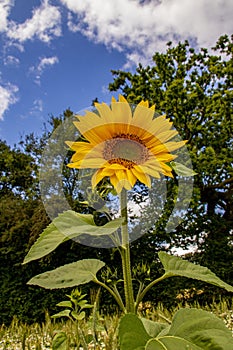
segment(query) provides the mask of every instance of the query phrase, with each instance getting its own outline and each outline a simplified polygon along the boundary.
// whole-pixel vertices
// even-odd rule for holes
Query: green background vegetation
[[[183,221],[174,232],[167,233],[165,229],[166,223],[173,206],[173,195],[177,188],[177,179],[168,179],[168,192],[172,195],[165,204],[164,214],[156,224],[156,231],[150,232],[132,244],[131,254],[135,278],[143,274],[146,278],[148,269],[142,266],[142,262],[150,267],[152,279],[160,274],[161,267],[157,259],[157,252],[166,245],[168,250],[178,247],[187,248],[194,243],[197,249],[195,253],[188,254],[186,258],[209,268],[227,283],[232,284],[233,276],[233,246],[232,242],[233,222],[233,154],[232,150],[233,120],[232,108],[233,100],[233,39],[223,35],[219,40],[211,53],[204,49],[197,52],[186,41],[175,46],[168,42],[166,53],[156,53],[150,66],[146,67],[138,66],[135,73],[120,71],[113,71],[113,81],[109,86],[110,91],[119,91],[132,103],[137,103],[143,99],[156,104],[156,111],[165,114],[172,120],[181,137],[188,140],[187,146],[192,160],[193,167],[197,174],[194,180],[193,196],[190,207]],[[0,226],[0,296],[0,323],[9,324],[14,315],[25,322],[43,321],[46,310],[54,314],[56,303],[63,299],[66,291],[62,290],[49,291],[36,287],[31,287],[26,284],[29,279],[37,274],[70,262],[85,258],[97,258],[103,261],[112,269],[104,274],[118,279],[121,274],[120,270],[115,270],[120,260],[117,252],[87,247],[74,242],[65,242],[53,252],[41,260],[22,265],[23,260],[30,247],[50,221],[47,216],[40,198],[38,173],[41,155],[45,144],[54,129],[64,120],[73,116],[72,111],[68,110],[58,117],[50,117],[43,135],[39,138],[32,134],[25,137],[12,148],[2,140],[0,144],[0,215],[1,219]],[[196,288],[204,293],[193,292],[189,296],[189,301],[198,300],[200,304],[211,303],[214,296],[216,301],[221,297],[231,297],[228,293],[215,287],[195,282],[175,278],[162,284],[147,295],[147,299],[155,303],[163,301],[168,308],[180,301],[176,296],[183,293],[185,288]],[[63,177],[65,193],[72,209],[83,213],[84,209],[80,204],[81,199],[76,188],[77,171],[64,169]],[[102,294],[101,300],[102,310],[106,312],[115,311],[111,297]],[[95,295],[94,285],[91,293]]]

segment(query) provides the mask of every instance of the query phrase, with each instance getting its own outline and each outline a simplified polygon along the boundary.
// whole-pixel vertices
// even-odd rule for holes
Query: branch
[[[213,185],[208,186],[208,188],[213,188],[211,189],[218,188],[224,188],[225,186],[226,185],[230,183],[233,183],[233,177],[230,178],[225,180],[219,184]]]

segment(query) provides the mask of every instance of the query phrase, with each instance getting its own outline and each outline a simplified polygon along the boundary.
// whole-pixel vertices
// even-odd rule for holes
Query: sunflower
[[[183,146],[185,141],[176,142],[169,140],[178,134],[176,130],[172,129],[172,123],[163,115],[155,118],[155,106],[149,107],[148,101],[142,101],[133,109],[123,96],[119,94],[119,102],[113,97],[110,106],[104,103],[95,103],[96,112],[86,111],[85,116],[77,115],[78,122],[73,122],[85,140],[76,142],[68,141],[65,143],[75,152],[70,160],[73,162],[67,165],[71,168],[83,169],[88,168],[97,169],[92,178],[92,187],[94,188],[100,181],[107,176],[118,194],[124,189],[128,190],[132,189],[137,180],[151,188],[151,177],[160,178],[160,174],[170,177],[172,177],[172,168],[167,164],[176,158],[171,152]]]

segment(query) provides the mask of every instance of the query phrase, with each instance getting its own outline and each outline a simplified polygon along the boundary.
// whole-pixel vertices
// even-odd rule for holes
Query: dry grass
[[[52,340],[55,335],[60,332],[65,332],[67,336],[68,349],[80,350],[83,349],[80,342],[77,326],[69,320],[60,322],[53,320],[47,315],[45,323],[41,325],[36,323],[32,325],[27,325],[20,322],[16,319],[14,319],[9,327],[2,325],[0,328],[0,350],[39,350],[52,349]],[[101,316],[97,315],[96,319],[92,317],[80,324],[80,326],[86,338],[92,338],[88,346],[88,349],[101,350],[117,350],[117,329],[119,320],[119,316]],[[152,309],[148,303],[146,308],[142,309],[141,314],[155,321],[170,322],[174,313],[176,312],[178,308],[169,311],[160,304],[156,309]],[[206,310],[214,313],[224,321],[227,327],[233,331],[233,310],[229,310],[225,301],[218,304],[213,303],[210,307],[203,308]],[[194,305],[194,307],[200,308],[200,305]]]

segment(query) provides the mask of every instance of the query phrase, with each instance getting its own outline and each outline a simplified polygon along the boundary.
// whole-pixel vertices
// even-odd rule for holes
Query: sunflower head
[[[119,94],[119,100],[112,98],[110,106],[104,103],[95,103],[95,112],[86,111],[84,116],[78,115],[75,124],[80,133],[85,140],[76,142],[68,141],[65,143],[75,152],[72,157],[71,162],[68,166],[72,168],[84,169],[88,168],[97,169],[92,177],[92,188],[96,187],[106,176],[118,194],[124,188],[128,190],[132,189],[137,180],[151,188],[151,177],[159,178],[161,174],[172,177],[172,168],[167,164],[177,157],[171,152],[183,146],[185,141],[176,142],[171,140],[178,132],[172,128],[172,123],[164,116],[155,117],[154,106],[150,107],[148,101],[142,101],[136,106],[132,108],[123,96]]]

